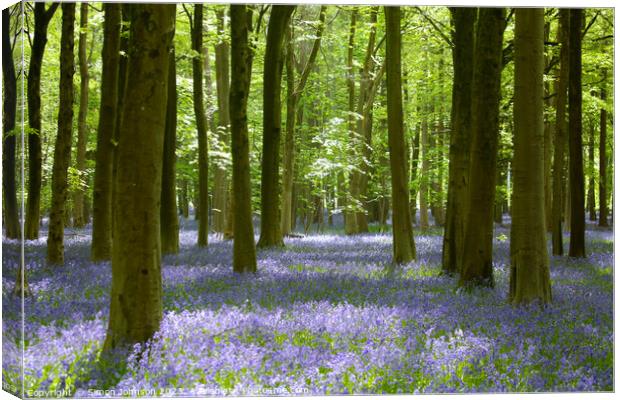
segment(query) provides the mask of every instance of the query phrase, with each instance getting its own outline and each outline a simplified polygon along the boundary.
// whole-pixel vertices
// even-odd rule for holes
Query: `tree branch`
[[[306,84],[308,77],[313,66],[318,52],[320,47],[323,31],[324,31],[326,14],[326,6],[322,5],[320,10],[319,19],[319,23],[317,27],[316,36],[310,55],[305,65],[299,81],[297,86],[294,91],[294,96],[298,97],[303,90]]]
[[[444,41],[451,47],[455,46],[454,45],[448,36],[441,30],[437,24],[440,23],[435,21],[424,13],[421,9],[420,7],[416,6],[415,9],[419,12],[422,17],[428,21],[437,32]]]

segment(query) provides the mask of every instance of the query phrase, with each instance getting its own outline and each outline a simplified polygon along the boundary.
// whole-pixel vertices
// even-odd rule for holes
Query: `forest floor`
[[[456,278],[440,276],[441,242],[440,230],[416,231],[417,262],[391,269],[391,235],[378,233],[351,237],[326,233],[285,240],[285,249],[258,250],[258,274],[240,277],[231,272],[232,244],[210,235],[209,248],[197,249],[195,221],[183,221],[180,254],[163,257],[164,317],[159,334],[149,343],[148,357],[137,357],[138,349],[111,369],[102,371],[97,361],[107,325],[111,270],[110,264],[89,262],[90,230],[67,230],[65,266],[52,268],[45,265],[45,237],[26,244],[27,272],[33,296],[25,299],[25,386],[28,397],[74,394],[80,397],[108,395],[197,395],[399,393],[574,391],[613,391],[613,231],[587,227],[587,259],[551,258],[553,304],[547,307],[514,307],[507,304],[509,259],[509,227],[495,228],[495,289],[456,290]],[[21,350],[16,339],[21,325],[21,300],[11,295],[18,266],[19,243],[3,240],[3,382],[7,388],[19,384]]]

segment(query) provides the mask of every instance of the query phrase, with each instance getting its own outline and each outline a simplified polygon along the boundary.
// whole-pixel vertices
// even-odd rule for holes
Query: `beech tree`
[[[169,59],[175,23],[175,5],[161,4],[132,4],[126,94],[122,113],[133,117],[122,119],[119,137],[118,158],[118,169],[115,183],[117,187],[114,208],[115,218],[112,259],[112,282],[110,314],[104,350],[127,346],[148,340],[158,330],[162,315],[162,291],[160,249],[160,208],[163,145],[165,132]]]

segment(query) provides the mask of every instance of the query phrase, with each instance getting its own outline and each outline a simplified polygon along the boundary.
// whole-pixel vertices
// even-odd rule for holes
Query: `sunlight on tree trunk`
[[[599,217],[598,226],[603,227],[607,227],[608,225],[607,217],[608,213],[607,202],[607,133],[607,110],[604,108],[600,108],[600,121],[599,152]],[[601,88],[600,99],[602,102],[606,102],[606,91],[605,87],[606,83],[607,72],[604,68],[603,73],[603,83]]]

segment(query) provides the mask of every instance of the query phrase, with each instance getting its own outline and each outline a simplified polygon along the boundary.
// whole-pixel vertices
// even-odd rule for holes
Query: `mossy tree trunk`
[[[73,86],[74,64],[74,39],[75,3],[62,3],[62,22],[60,60],[59,101],[57,137],[54,151],[54,160],[52,174],[52,191],[51,208],[49,220],[49,229],[47,243],[47,262],[52,265],[62,265],[64,261],[64,235],[66,204],[68,195],[67,178],[71,155],[74,90]]]
[[[514,137],[514,155],[513,160],[514,188],[512,206],[512,218],[510,244],[511,248],[511,257],[509,301],[516,304],[527,303],[534,301],[546,303],[551,301],[551,293],[549,263],[546,244],[545,198],[545,140],[543,91],[544,45],[544,8],[517,8],[515,20]]]
[[[496,170],[499,130],[499,106],[500,96],[502,44],[505,21],[503,8],[481,8],[479,12],[474,54],[474,64],[472,88],[472,131],[469,170],[469,186],[466,204],[465,238],[463,243],[462,268],[460,272],[459,286],[481,285],[486,286],[494,286],[493,275],[492,253]]]
[[[349,113],[348,118],[348,127],[350,139],[350,151],[352,160],[356,158],[357,139],[355,131],[355,119],[354,115],[355,109],[355,90],[354,55],[355,39],[357,20],[357,9],[353,8],[350,19],[347,55],[347,65],[346,65]],[[344,215],[345,233],[349,235],[357,233],[357,221],[355,215],[357,193],[357,175],[356,171],[351,171],[349,177],[349,184],[348,191],[345,197],[345,210]]]
[[[251,76],[252,52],[249,46],[248,37],[249,26],[252,16],[246,5],[231,5],[231,61],[232,73],[235,78],[231,83],[230,92],[230,116],[232,140],[233,174],[233,188],[234,200],[232,204],[234,213],[233,270],[238,273],[256,272],[257,263],[252,219],[248,126],[247,122],[247,103]]]
[[[93,194],[93,225],[91,251],[91,259],[94,261],[109,260],[111,256],[112,234],[112,190],[113,182],[112,177],[114,146],[113,139],[115,135],[116,121],[118,112],[117,106],[120,54],[119,56],[120,43],[121,5],[113,3],[104,3],[104,37],[102,53],[102,61],[101,94],[95,163],[95,172]]]
[[[160,208],[163,146],[165,131],[169,59],[175,22],[175,5],[132,4],[126,93],[123,114],[132,118],[122,118],[118,156],[118,169],[115,184],[117,188],[114,208],[115,218],[112,264],[112,282],[110,315],[104,350],[145,342],[158,330],[162,315],[162,290],[160,254]]]
[[[41,116],[41,72],[44,53],[47,42],[47,31],[49,23],[60,3],[51,3],[47,10],[44,2],[34,2],[34,31],[27,80],[27,95],[29,128],[28,139],[28,196],[26,208],[26,217],[24,230],[25,238],[32,240],[39,238],[41,189],[42,179],[42,159],[41,136],[42,129]]]
[[[281,125],[281,101],[280,97],[282,72],[284,58],[282,50],[286,27],[296,6],[273,5],[268,27],[264,64],[263,85],[263,149],[261,171],[261,229],[258,247],[284,246],[280,220],[280,192],[279,177]]]
[[[406,145],[404,138],[401,76],[401,41],[400,26],[401,20],[400,7],[384,7],[386,23],[386,63],[388,130],[388,141],[390,158],[393,210],[392,216],[393,234],[393,262],[397,264],[408,263],[416,258],[416,254],[409,205],[409,195],[407,175],[407,168]]]

